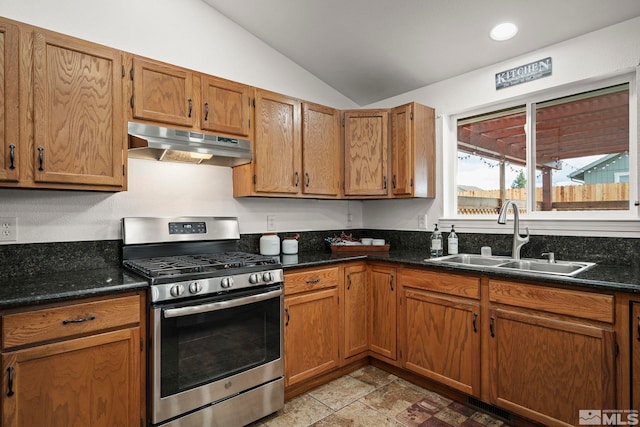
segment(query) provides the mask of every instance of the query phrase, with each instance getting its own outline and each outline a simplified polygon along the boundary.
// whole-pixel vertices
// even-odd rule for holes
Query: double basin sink
[[[571,261],[558,261],[550,262],[546,260],[534,259],[516,259],[507,257],[495,256],[484,256],[476,254],[457,254],[425,260],[444,263],[455,265],[465,265],[494,268],[501,270],[513,270],[524,271],[533,273],[548,274],[564,276],[574,276],[592,267],[596,263]]]

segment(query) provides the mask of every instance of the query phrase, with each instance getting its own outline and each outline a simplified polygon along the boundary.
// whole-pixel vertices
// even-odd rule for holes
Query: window
[[[521,213],[531,212],[588,211],[630,211],[629,129],[630,107],[630,85],[629,82],[556,98],[536,100],[504,109],[457,119],[457,215],[496,214],[505,200],[515,200]]]

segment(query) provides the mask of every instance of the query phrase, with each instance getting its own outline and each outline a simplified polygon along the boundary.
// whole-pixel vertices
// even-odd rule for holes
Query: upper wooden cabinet
[[[18,156],[22,154],[19,145],[19,125],[18,121],[19,107],[18,85],[19,43],[18,27],[0,18],[0,181],[17,182],[19,177],[19,165]]]
[[[195,104],[193,84],[194,78],[193,73],[188,70],[133,56],[133,64],[129,74],[133,82],[133,94],[130,100],[134,118],[189,127],[193,127],[196,123],[196,115],[194,111]]]
[[[117,189],[124,187],[124,143],[126,134],[123,123],[122,98],[122,52],[98,45],[45,31],[34,31],[33,36],[33,135],[34,141],[32,170],[35,183],[44,183],[85,185],[96,189],[111,187]]]
[[[435,182],[436,178],[435,165],[435,112],[433,108],[416,103],[410,103],[392,109],[390,113],[391,143],[391,192],[394,197],[435,197]]]
[[[303,115],[302,120],[302,168],[304,179],[302,190],[303,194],[322,196],[330,196],[337,197],[340,193],[341,154],[340,149],[340,114],[338,110],[320,105],[304,102],[302,106]]]
[[[299,100],[275,93],[261,90],[256,90],[256,107],[255,114],[256,118],[253,165],[254,169],[255,192],[293,194],[298,193],[301,183],[301,104]]]
[[[357,110],[344,112],[344,195],[360,197],[373,196],[388,196],[388,110]]]
[[[242,136],[250,139],[250,121],[252,88],[242,84],[209,76],[201,76],[202,104],[202,129]]]
[[[132,56],[129,62],[129,77],[132,82],[128,101],[130,105],[130,119],[137,121],[147,121],[166,126],[174,125],[198,131],[208,131],[251,140],[251,99],[254,88],[239,83],[199,73],[183,68],[136,56]]]
[[[96,44],[7,20],[0,19],[0,186],[27,188],[42,188],[117,191],[126,189],[126,155],[124,144],[126,137],[123,116],[122,85],[122,52]]]

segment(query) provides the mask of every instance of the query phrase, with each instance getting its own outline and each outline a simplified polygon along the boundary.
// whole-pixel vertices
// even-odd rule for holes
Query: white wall
[[[437,219],[443,217],[443,179],[451,175],[443,166],[443,154],[442,121],[448,115],[457,114],[503,102],[532,93],[577,82],[609,76],[626,71],[630,71],[640,64],[640,17],[609,27],[497,64],[428,86],[367,106],[367,108],[385,108],[415,101],[434,107],[438,116],[437,141],[437,195],[435,201],[409,200],[398,210],[396,200],[368,201],[363,202],[363,222],[366,228],[386,229],[391,228],[407,230],[417,229],[417,215],[427,214],[430,231]],[[553,76],[496,91],[494,77],[496,73],[550,56],[553,62]],[[572,227],[565,224],[552,232],[559,235],[570,228],[570,234],[579,234],[581,226]],[[508,232],[503,226],[500,231]],[[626,232],[623,227],[618,233]],[[478,232],[486,231],[485,227]]]
[[[440,121],[438,126],[437,167],[438,183],[436,200],[391,200],[358,202],[273,199],[232,199],[231,169],[212,166],[185,165],[136,160],[129,160],[129,192],[117,193],[0,189],[0,217],[18,217],[18,243],[113,239],[120,238],[120,218],[126,216],[239,215],[242,233],[256,233],[266,231],[266,215],[275,215],[277,231],[295,231],[358,228],[417,230],[419,215],[426,216],[430,228],[443,214],[443,201],[442,132]],[[2,16],[222,77],[342,109],[357,108],[355,104],[215,11],[199,0],[144,0],[126,1],[68,0],[61,2],[42,0],[0,0],[0,12]],[[498,102],[527,93],[616,72],[636,66],[640,61],[640,17],[627,22],[531,53],[527,55],[413,91],[370,106],[390,107],[411,101],[416,101],[436,107],[438,115],[457,113]],[[547,56],[553,57],[553,76],[499,91],[494,88],[494,73]],[[347,213],[352,214],[353,222],[347,222]]]
[[[307,100],[344,109],[358,107],[354,103],[199,0],[67,0],[63,2],[36,0],[0,0],[0,14],[5,17],[134,53]],[[362,206],[359,202],[273,199],[236,200],[232,196],[231,168],[175,164],[129,159],[129,191],[120,193],[0,189],[0,217],[16,217],[18,222],[17,243],[114,239],[120,239],[120,218],[127,216],[229,215],[240,217],[241,233],[258,233],[266,230],[266,215],[276,215],[276,231],[298,231],[353,228],[362,227]],[[352,213],[353,222],[347,223],[347,213]]]

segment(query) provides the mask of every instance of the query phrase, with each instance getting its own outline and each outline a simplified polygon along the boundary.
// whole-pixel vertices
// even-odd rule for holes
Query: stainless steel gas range
[[[282,408],[284,403],[283,358],[283,274],[279,259],[238,251],[239,231],[237,217],[182,217],[178,218],[123,218],[123,267],[146,278],[150,284],[149,331],[149,415],[151,425],[167,427],[202,426],[243,426]]]

